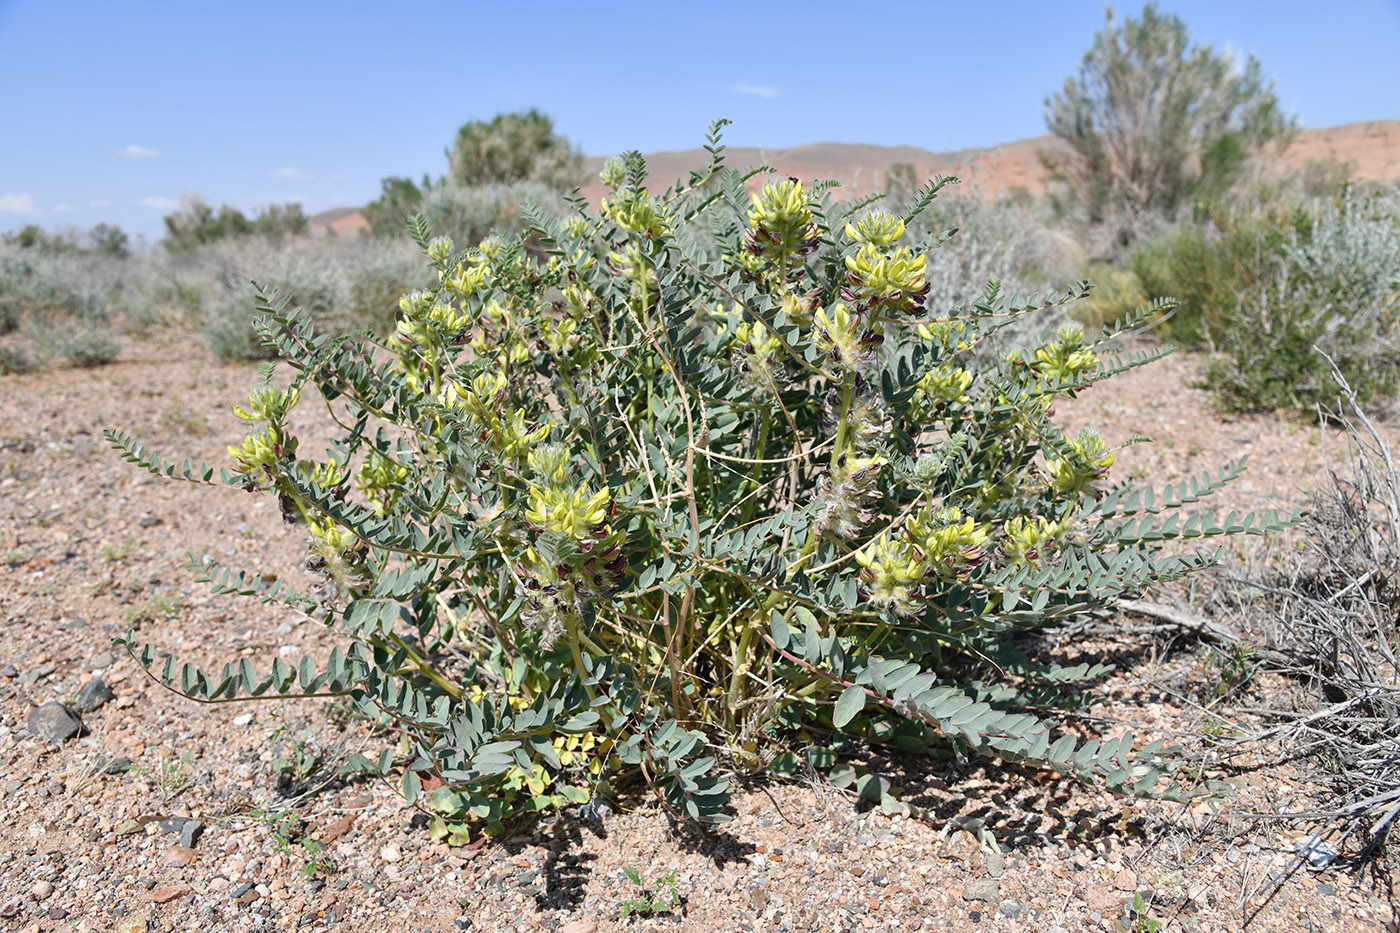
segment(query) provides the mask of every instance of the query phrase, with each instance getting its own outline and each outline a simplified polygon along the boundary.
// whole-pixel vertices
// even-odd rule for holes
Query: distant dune
[[[828,178],[840,181],[847,195],[858,196],[884,190],[886,174],[894,164],[909,164],[920,181],[938,174],[958,174],[966,189],[990,200],[1023,191],[1035,197],[1044,193],[1047,176],[1040,153],[1057,149],[1058,140],[1047,135],[986,148],[937,153],[913,146],[889,147],[850,143],[820,142],[785,149],[727,148],[725,164],[736,169],[766,162],[779,172],[808,181]],[[1301,130],[1289,149],[1272,159],[1268,170],[1280,174],[1304,167],[1309,161],[1330,160],[1349,164],[1357,181],[1400,182],[1400,119],[1346,124],[1329,128]],[[683,151],[654,153],[646,155],[652,188],[659,191],[706,165],[708,156],[702,148]],[[369,226],[357,208],[341,208],[312,217],[313,232],[331,230],[338,236],[352,235]],[[595,206],[606,192],[597,176],[606,157],[587,157],[588,180],[581,191]]]

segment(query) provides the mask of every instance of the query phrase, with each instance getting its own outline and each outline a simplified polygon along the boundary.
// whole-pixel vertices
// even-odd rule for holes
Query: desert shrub
[[[1124,243],[1133,237],[1137,222],[1146,214],[1170,215],[1193,198],[1220,196],[1239,176],[1248,159],[1268,143],[1288,137],[1293,125],[1281,110],[1271,82],[1264,80],[1259,62],[1251,56],[1242,68],[1230,55],[1192,44],[1185,24],[1176,15],[1160,13],[1155,3],[1146,5],[1138,18],[1118,20],[1110,7],[1104,29],[1097,34],[1076,75],[1066,79],[1061,91],[1046,100],[1046,125],[1063,145],[1046,156],[1047,164],[1059,174],[1094,223],[1114,222]]]
[[[911,219],[908,232],[915,239],[941,240],[950,231],[958,232],[928,252],[929,308],[949,317],[967,313],[980,297],[990,280],[998,282],[1001,293],[1013,302],[1030,303],[1033,295],[1066,280],[1063,271],[1078,264],[1074,245],[1049,224],[1044,211],[1037,206],[985,200],[974,187],[957,197],[943,200]],[[1024,346],[1052,332],[1068,318],[1064,306],[1054,305],[1036,313],[1015,316],[973,351],[980,357],[991,357],[1018,346]],[[886,204],[899,205],[904,202],[887,194]]]
[[[227,239],[261,236],[273,240],[280,240],[288,236],[305,235],[309,222],[299,203],[265,205],[251,220],[236,208],[226,204],[216,210],[198,195],[184,195],[179,210],[165,217],[166,235],[163,242],[168,251],[177,253],[191,250]]]
[[[458,242],[476,243],[493,233],[514,237],[527,227],[521,217],[520,204],[530,200],[550,217],[563,216],[568,206],[558,191],[540,182],[520,181],[509,183],[469,186],[444,183],[427,190],[422,197],[419,209],[433,231],[452,237]],[[404,226],[400,223],[400,231],[406,234]]]
[[[6,375],[27,373],[36,369],[38,364],[26,347],[19,344],[5,343],[0,345],[0,375]]]
[[[715,127],[710,170],[660,197],[646,190],[643,158],[633,152],[603,173],[611,192],[602,209],[552,221],[534,212],[529,232],[461,249],[417,226],[436,284],[402,298],[400,322],[387,342],[319,335],[303,313],[269,293],[262,329],[291,382],[270,369],[238,414],[251,428],[226,469],[165,463],[119,433],[108,437],[127,458],[159,474],[275,496],[286,519],[308,532],[308,566],[325,579],[322,591],[305,595],[205,558],[198,569],[214,588],[296,608],[346,640],[325,660],[275,661],[260,675],[247,658],[212,674],[124,641],[171,688],[201,701],[281,694],[345,696],[409,741],[353,763],[381,774],[401,770],[405,796],[416,802],[429,775],[444,781],[427,799],[449,837],[509,815],[612,793],[634,781],[653,790],[673,818],[719,822],[731,787],[716,766],[819,767],[894,809],[880,778],[839,759],[856,739],[922,750],[932,744],[1047,768],[1124,792],[1162,793],[1158,743],[1135,749],[1131,734],[1084,741],[1055,725],[1053,708],[1105,672],[1103,665],[1066,667],[1022,653],[1010,634],[1054,625],[1210,565],[1211,554],[1160,545],[1277,527],[1277,516],[1186,517],[1179,511],[1237,477],[1241,466],[1155,491],[1110,478],[1114,450],[1092,430],[1068,438],[1052,420],[1053,402],[1155,357],[1107,358],[1109,336],[1067,325],[1035,348],[976,363],[971,350],[1039,305],[1012,306],[994,285],[959,316],[929,309],[928,240],[909,236],[908,223],[932,204],[939,186],[925,186],[903,217],[834,202],[792,180],[772,179],[750,197],[742,174],[725,170]],[[312,394],[334,400],[347,428],[320,459],[297,440],[289,412]],[[713,211],[722,254],[713,260],[688,248],[685,227]]]
[[[367,328],[386,335],[392,327],[398,297],[406,290],[431,284],[414,246],[406,242],[378,241],[347,243],[308,240],[282,245],[253,240],[206,249],[197,264],[186,264],[185,280],[203,291],[198,314],[203,338],[216,357],[229,360],[271,359],[273,355],[256,334],[257,290],[253,283],[254,276],[273,284],[296,302],[316,327],[332,331],[349,331]]]
[[[14,242],[0,242],[0,334],[14,331],[32,319],[48,324],[76,321],[82,324],[106,321],[108,297],[119,287],[126,272],[125,264],[116,259],[71,251],[56,252],[39,248],[25,248]]]
[[[121,258],[127,258],[130,254],[130,237],[116,224],[99,223],[88,232],[88,237],[92,250],[100,254]]]
[[[426,174],[420,186],[408,178],[395,176],[387,177],[381,180],[381,196],[366,206],[364,213],[375,236],[396,238],[404,235],[406,225],[411,218],[418,213],[424,192],[432,188],[431,180]]]
[[[1179,302],[1172,315],[1161,322],[1161,331],[1174,341],[1190,347],[1205,347],[1210,333],[1217,332],[1232,318],[1245,297],[1258,292],[1277,270],[1282,249],[1289,241],[1308,232],[1312,216],[1299,205],[1287,204],[1221,204],[1206,212],[1197,223],[1175,225],[1133,251],[1130,267],[1148,295],[1170,295]]]
[[[546,114],[532,110],[499,114],[490,121],[471,121],[461,126],[449,153],[449,180],[459,186],[468,187],[531,181],[566,191],[582,181],[582,154],[563,136],[554,132],[552,121]]]
[[[1098,328],[1103,327],[1134,313],[1148,301],[1148,295],[1134,271],[1103,264],[1094,264],[1088,270],[1087,277],[1093,284],[1093,290],[1089,298],[1074,308],[1074,318],[1087,326]]]
[[[1400,666],[1395,653],[1400,603],[1400,478],[1389,442],[1373,423],[1345,378],[1337,378],[1339,401],[1326,413],[1330,422],[1345,429],[1345,438],[1313,493],[1306,515],[1290,536],[1289,547],[1248,574],[1221,579],[1224,609],[1264,632],[1260,655],[1265,668],[1291,678],[1294,692],[1264,729],[1236,741],[1260,749],[1266,756],[1308,761],[1312,766],[1309,783],[1317,800],[1307,822],[1318,829],[1299,843],[1299,853],[1317,867],[1375,851],[1389,837],[1400,808],[1394,804],[1400,792]]]
[[[1305,223],[1297,224],[1266,260],[1271,276],[1242,293],[1228,315],[1206,331],[1212,343],[1224,353],[1207,371],[1206,380],[1227,408],[1241,410],[1284,408],[1312,410],[1317,404],[1328,405],[1336,395],[1328,361],[1316,349],[1330,357],[1363,404],[1394,391],[1400,378],[1400,217],[1395,200],[1348,196],[1318,205]]]
[[[42,323],[32,318],[25,328],[25,334],[33,345],[44,357],[65,362],[70,365],[88,368],[105,365],[115,359],[121,348],[120,342],[116,340],[105,325],[91,322],[74,328],[64,324]]]

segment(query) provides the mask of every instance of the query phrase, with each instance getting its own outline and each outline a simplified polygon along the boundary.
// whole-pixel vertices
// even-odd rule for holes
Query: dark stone
[[[26,723],[29,733],[53,742],[61,742],[87,733],[79,714],[72,709],[56,701],[50,701],[31,711]]]
[[[190,818],[181,816],[173,816],[158,820],[158,825],[163,832],[169,834],[180,834],[183,830],[186,823],[191,822]]]
[[[98,768],[101,773],[110,775],[124,773],[131,770],[135,766],[129,757],[121,756],[104,761]]]
[[[179,845],[193,849],[197,844],[204,830],[204,824],[197,820],[187,820],[179,831]]]
[[[101,678],[97,677],[87,682],[80,690],[76,698],[74,705],[77,710],[84,713],[94,711],[114,699],[114,694]]]

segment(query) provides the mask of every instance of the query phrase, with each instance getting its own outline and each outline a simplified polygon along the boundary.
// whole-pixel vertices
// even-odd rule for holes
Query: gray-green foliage
[[[400,294],[431,282],[411,244],[395,241],[344,242],[306,239],[278,244],[255,239],[216,244],[171,264],[170,273],[185,293],[199,294],[195,317],[205,342],[217,357],[234,360],[269,359],[272,355],[256,335],[257,293],[253,278],[271,283],[296,300],[319,328],[342,331],[368,328],[385,334],[391,327]]]
[[[1193,508],[1240,474],[1241,464],[1161,487],[1110,478],[1114,451],[1092,430],[1066,437],[1053,420],[1053,403],[1159,355],[1109,356],[1111,336],[1066,327],[1027,351],[980,359],[972,351],[1018,317],[1085,294],[1078,284],[1035,306],[1013,305],[992,285],[958,315],[932,303],[925,254],[934,241],[909,236],[906,224],[932,204],[940,185],[928,184],[901,217],[831,200],[828,189],[773,178],[751,197],[745,175],[725,168],[716,125],[708,142],[714,164],[663,195],[646,189],[644,160],[635,152],[607,170],[608,206],[554,221],[535,212],[529,234],[463,249],[416,226],[437,285],[408,295],[389,341],[334,337],[270,294],[261,332],[286,364],[277,383],[271,366],[238,415],[251,425],[229,468],[165,462],[122,433],[108,436],[125,458],[159,475],[269,494],[308,535],[308,563],[327,583],[317,595],[295,593],[254,570],[197,563],[215,591],[297,608],[344,639],[325,661],[239,660],[211,673],[125,642],[170,687],[201,701],[277,694],[346,696],[376,721],[393,721],[412,748],[355,759],[380,775],[398,771],[410,802],[420,798],[427,775],[444,780],[427,804],[454,821],[499,822],[511,813],[606,794],[633,777],[675,818],[720,822],[730,790],[721,765],[758,764],[793,746],[836,779],[893,808],[885,780],[838,759],[848,737],[923,749],[931,743],[1055,770],[1123,792],[1161,793],[1160,744],[1139,745],[1129,732],[1084,740],[1059,727],[1053,710],[1107,668],[1031,657],[1014,635],[1071,620],[1210,565],[1212,553],[1160,545],[1279,528],[1276,514],[1218,517]],[[332,404],[344,432],[320,454],[291,432],[290,411],[315,394]],[[695,251],[684,229],[712,214],[717,253]]]
[[[1107,22],[1084,57],[1077,74],[1066,79],[1063,89],[1046,100],[1046,125],[1065,146],[1047,159],[1058,170],[1093,221],[1122,220],[1125,239],[1143,214],[1169,214],[1193,195],[1219,193],[1236,179],[1245,162],[1264,145],[1288,134],[1293,122],[1282,113],[1271,82],[1264,79],[1259,62],[1251,56],[1244,64],[1207,46],[1192,45],[1185,24],[1175,15],[1161,13],[1155,3],[1146,5],[1139,17],[1118,20],[1110,7]]]
[[[1317,202],[1256,260],[1261,272],[1253,287],[1242,291],[1233,311],[1206,328],[1207,339],[1224,354],[1208,369],[1207,380],[1227,407],[1246,410],[1284,407],[1310,411],[1319,404],[1330,408],[1336,393],[1328,356],[1363,402],[1392,393],[1400,382],[1400,199],[1392,191],[1389,196],[1360,196],[1349,193],[1330,201]]]
[[[131,277],[132,263],[113,256],[73,250],[59,251],[23,247],[8,241],[0,243],[0,334],[18,330],[28,344],[45,357],[81,366],[98,366],[111,361],[120,349],[120,344],[109,330],[109,301]],[[34,361],[24,348],[9,349],[7,369],[19,371]]]
[[[489,121],[471,121],[461,126],[449,152],[449,181],[467,187],[523,181],[533,181],[566,191],[582,182],[582,154],[564,137],[554,132],[552,121],[546,114],[532,110],[499,114]]]
[[[50,319],[77,320],[85,325],[106,322],[108,296],[120,286],[128,267],[119,259],[71,251],[61,252],[23,248],[12,242],[0,241],[0,334],[20,328],[28,320],[46,321]]]
[[[1062,270],[1077,265],[1077,250],[1062,231],[1054,229],[1044,207],[987,200],[974,188],[933,206],[917,215],[909,225],[909,235],[918,240],[937,238],[952,230],[957,233],[928,257],[929,308],[950,316],[966,312],[980,297],[989,281],[998,280],[1002,293],[1012,299],[1025,299],[1062,281]],[[976,351],[982,356],[990,356],[1038,340],[1064,322],[1068,316],[1064,308],[1057,305],[1039,313],[1017,316]],[[897,210],[899,200],[885,206]]]
[[[456,242],[475,243],[494,233],[513,238],[526,229],[526,222],[522,219],[520,205],[527,201],[532,202],[549,217],[560,217],[569,209],[566,200],[556,189],[537,181],[516,181],[476,186],[465,186],[444,182],[425,191],[418,209],[433,232],[452,237]],[[401,224],[400,229],[406,237],[406,231]]]

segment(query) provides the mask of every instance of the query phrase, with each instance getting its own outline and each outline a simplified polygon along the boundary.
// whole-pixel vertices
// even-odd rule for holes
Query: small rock
[[[142,823],[135,819],[127,819],[117,826],[115,830],[115,835],[122,836],[140,832],[144,828]]]
[[[321,841],[326,843],[336,841],[353,827],[355,820],[355,814],[348,814],[325,828],[321,833]]]
[[[138,525],[142,528],[149,528],[161,524],[164,520],[152,514],[148,513],[138,518]]]
[[[1296,853],[1304,858],[1314,867],[1324,867],[1336,860],[1339,854],[1336,846],[1316,835],[1310,835],[1302,838],[1296,843],[1295,848]]]
[[[138,916],[136,917],[128,917],[121,921],[115,929],[114,933],[147,933],[148,927],[148,919],[144,916]]]
[[[188,866],[194,859],[196,854],[194,849],[180,844],[170,846],[166,851],[164,858],[164,864],[168,866]]]
[[[991,852],[986,855],[985,860],[986,869],[991,878],[1000,878],[1005,870],[1005,857],[999,852]]]
[[[95,670],[102,670],[112,666],[116,662],[114,657],[111,653],[105,652],[92,659],[90,663],[90,669]]]
[[[181,816],[174,816],[159,820],[158,825],[162,832],[169,834],[180,834],[187,823],[191,822],[190,818]]]
[[[397,845],[391,843],[382,847],[379,853],[380,857],[386,862],[394,863],[399,861],[402,857],[402,853],[400,849]]]
[[[43,900],[50,896],[54,890],[53,884],[47,881],[41,880],[34,885],[32,889],[32,893],[36,900]]]
[[[101,773],[110,775],[124,773],[131,770],[134,766],[130,758],[124,756],[121,756],[104,761],[98,768]]]
[[[56,670],[56,666],[52,665],[47,665],[21,674],[18,678],[19,685],[32,685],[47,677]]]
[[[570,922],[561,928],[559,933],[597,933],[598,928],[596,923],[584,920],[576,920]]]
[[[100,677],[89,681],[80,689],[73,706],[80,712],[86,713],[94,711],[115,698],[113,693]]]
[[[242,903],[250,903],[257,898],[257,893],[251,882],[245,882],[233,890],[232,895],[233,899]]]
[[[1002,900],[998,908],[998,912],[1001,916],[1014,919],[1019,917],[1022,912],[1022,906],[1015,900],[1012,899]]]
[[[244,726],[248,725],[252,722],[254,717],[252,713],[246,713],[238,716],[233,719],[233,724],[237,726]]]
[[[196,846],[204,830],[204,824],[197,820],[187,820],[179,831],[179,845],[192,849]]]
[[[26,722],[29,733],[53,742],[60,742],[87,733],[79,715],[72,709],[56,701],[49,701],[32,711]]]
[[[68,912],[65,908],[56,905],[47,911],[47,916],[49,920],[59,921],[64,919],[68,916]]]
[[[990,903],[996,903],[999,899],[999,881],[992,879],[972,879],[964,883],[962,893],[963,901],[978,901]]]
[[[13,664],[0,665],[0,677],[7,678],[14,678],[18,676],[18,671]]]
[[[159,904],[163,904],[182,897],[191,893],[193,889],[188,885],[180,884],[166,887],[154,890],[151,894],[152,902]]]

